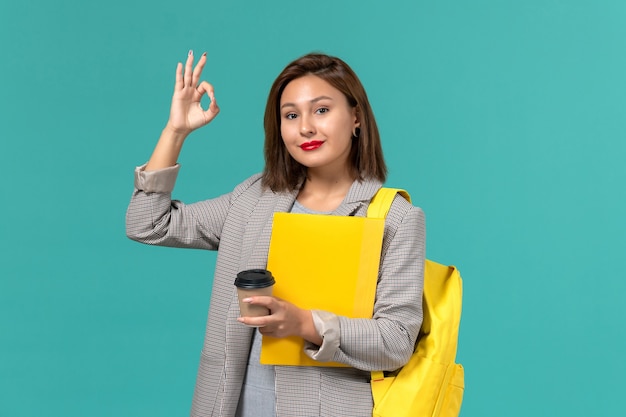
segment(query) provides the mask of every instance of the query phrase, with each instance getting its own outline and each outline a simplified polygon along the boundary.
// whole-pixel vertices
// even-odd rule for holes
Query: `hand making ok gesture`
[[[190,133],[194,130],[207,124],[212,121],[219,112],[219,108],[215,99],[213,86],[206,81],[200,81],[201,75],[207,60],[206,53],[202,54],[194,69],[193,64],[194,58],[193,51],[189,51],[187,59],[183,69],[183,63],[178,63],[176,71],[176,79],[168,123],[168,127],[177,133],[186,135]],[[205,93],[210,99],[210,103],[207,110],[202,109],[201,100]]]
[[[194,57],[190,50],[185,65],[178,63],[176,71],[176,81],[170,111],[169,119],[164,129],[149,161],[145,168],[146,171],[161,169],[175,165],[186,137],[194,130],[211,122],[219,112],[219,108],[215,99],[213,86],[205,81],[200,82],[200,78],[207,59],[206,53],[202,55],[194,69],[193,65]],[[201,100],[205,94],[209,96],[210,102],[207,110],[202,109]]]

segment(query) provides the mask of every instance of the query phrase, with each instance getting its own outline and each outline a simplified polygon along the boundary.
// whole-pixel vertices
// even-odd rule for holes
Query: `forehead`
[[[309,74],[295,79],[289,82],[286,86],[281,96],[280,103],[293,102],[293,103],[310,101],[322,96],[326,96],[336,100],[345,99],[344,94],[329,83],[318,76]]]

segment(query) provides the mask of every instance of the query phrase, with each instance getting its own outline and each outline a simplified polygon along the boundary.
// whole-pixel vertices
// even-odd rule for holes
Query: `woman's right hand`
[[[193,54],[190,50],[183,70],[183,66],[180,62],[177,67],[175,87],[170,110],[170,117],[166,126],[162,132],[159,140],[145,168],[146,171],[150,171],[170,167],[176,164],[184,142],[187,136],[194,130],[207,124],[213,120],[219,112],[219,108],[216,102],[212,85],[205,81],[199,82],[206,60],[206,54],[203,54],[194,69],[193,67]],[[206,94],[210,100],[209,108],[205,111],[201,105],[201,99]]]
[[[186,136],[194,130],[209,123],[216,117],[219,112],[219,108],[215,99],[213,86],[205,81],[200,82],[201,75],[207,60],[206,53],[203,54],[194,68],[193,63],[194,59],[193,52],[190,50],[184,68],[182,63],[178,63],[176,71],[176,79],[167,128],[177,134]],[[207,110],[202,109],[201,100],[205,94],[209,97],[210,103]]]

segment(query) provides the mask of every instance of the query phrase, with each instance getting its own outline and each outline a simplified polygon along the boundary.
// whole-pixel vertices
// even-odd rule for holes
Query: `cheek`
[[[290,136],[290,132],[291,130],[288,125],[281,123],[280,127],[280,131],[283,142],[285,142]]]
[[[353,126],[350,119],[344,116],[345,117],[338,117],[330,119],[325,120],[324,124],[319,127],[330,133],[331,132],[342,137],[349,133],[350,138]]]

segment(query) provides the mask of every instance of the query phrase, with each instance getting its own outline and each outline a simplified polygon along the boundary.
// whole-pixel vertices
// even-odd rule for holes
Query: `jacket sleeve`
[[[313,317],[316,328],[324,340],[321,346],[306,343],[305,352],[314,359],[322,361],[334,361],[346,364],[365,371],[381,370],[392,371],[401,367],[411,358],[423,318],[422,304],[425,251],[425,223],[423,211],[419,208],[413,206],[401,197],[397,196],[387,217],[373,315],[372,319],[354,319],[337,315],[324,311],[313,311]]]
[[[180,201],[171,199],[171,195],[180,166],[176,166],[154,171],[144,171],[145,165],[135,168],[135,188],[126,215],[126,233],[129,238],[142,243],[153,245],[218,250],[221,233],[235,191],[216,198],[186,205]],[[253,177],[238,186],[238,190],[244,188],[252,182]]]

